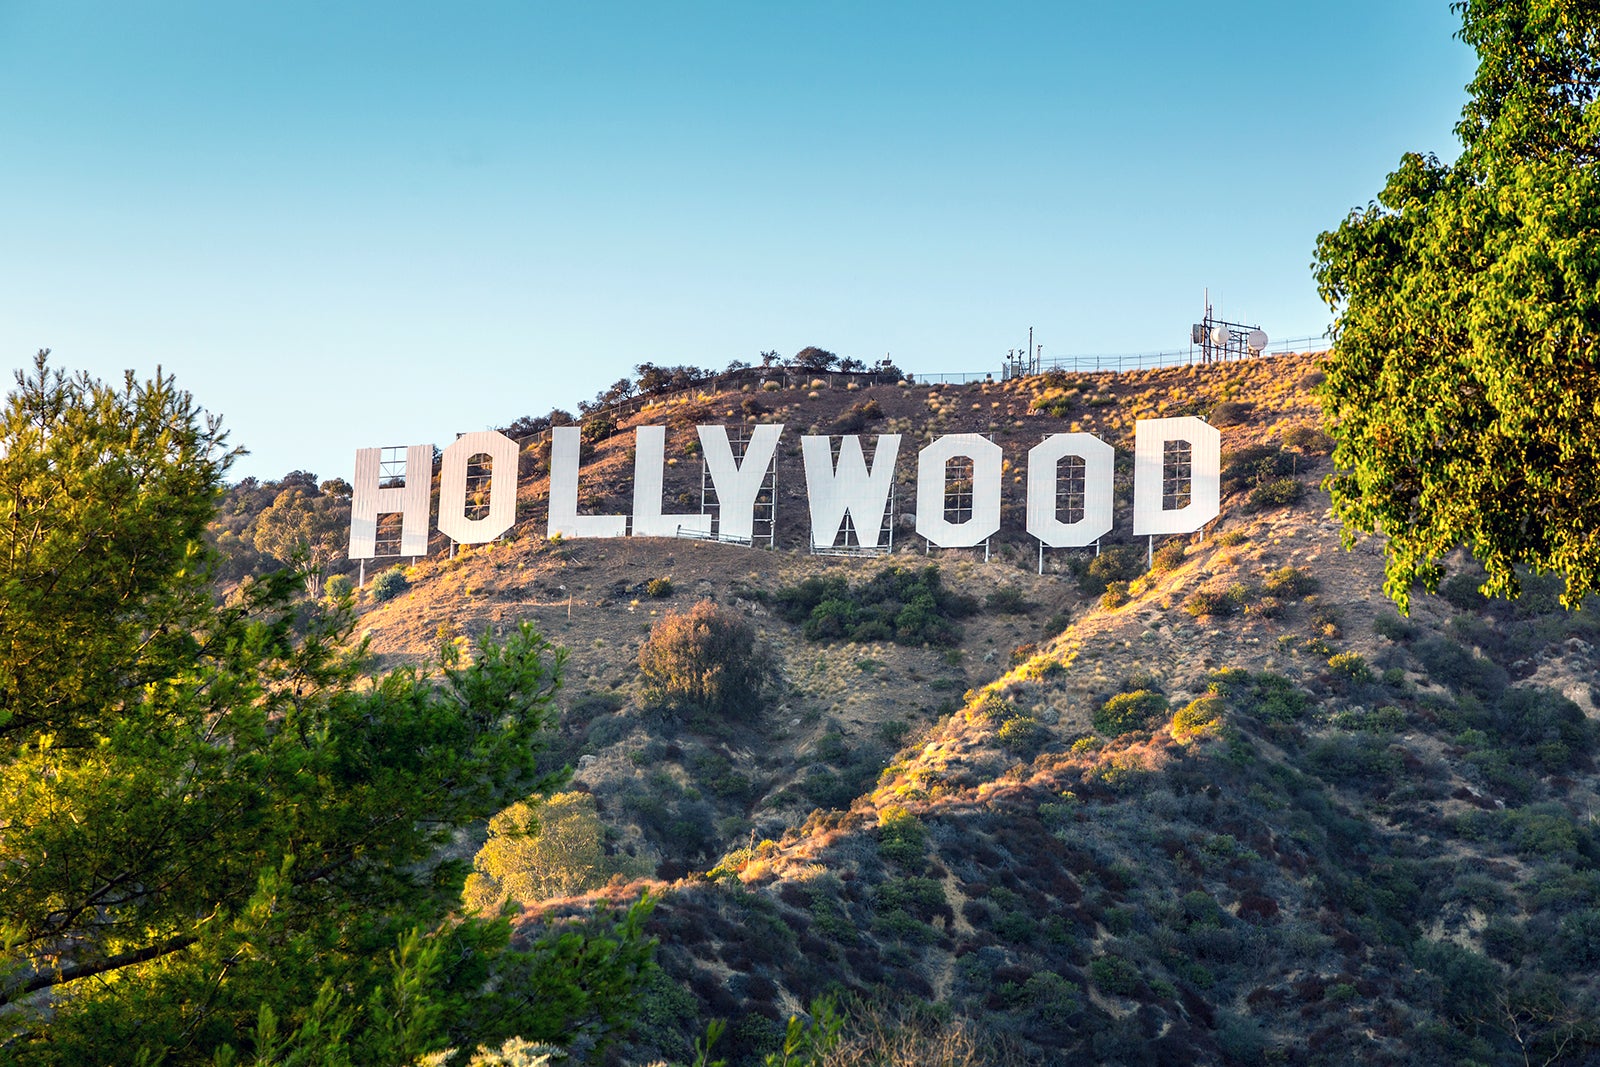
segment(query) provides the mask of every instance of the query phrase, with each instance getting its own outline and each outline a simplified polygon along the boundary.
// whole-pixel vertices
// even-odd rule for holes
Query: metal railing
[[[803,388],[813,380],[824,380],[831,387],[852,382],[863,385],[892,380],[875,371],[857,372],[822,371],[813,373],[785,367],[754,368],[711,374],[677,389],[635,396],[609,404],[605,408],[581,415],[575,422],[576,426],[601,413],[615,419],[635,413],[644,406],[669,400],[685,392],[718,391],[743,385],[772,382],[782,389]],[[1099,354],[1059,357],[1041,361],[1041,371],[1084,373],[1122,372],[1201,364],[1201,349],[1192,345],[1184,349],[1126,354]],[[1269,344],[1264,351],[1245,357],[1232,356],[1226,362],[1296,353],[1325,352],[1332,344],[1325,336],[1293,338]],[[943,372],[906,374],[906,380],[915,385],[956,384],[1003,380],[1006,368],[999,372]],[[516,439],[523,448],[549,440],[549,428]]]
[[[1043,372],[1057,371],[1083,373],[1121,372],[1200,364],[1202,357],[1199,346],[1190,346],[1184,349],[1153,352],[1117,354],[1096,354],[1060,357],[1042,360],[1040,365]],[[1243,358],[1255,358],[1293,353],[1319,352],[1328,350],[1331,344],[1325,337],[1300,337],[1269,344],[1265,350],[1247,357],[1231,356],[1227,361],[1236,362]],[[965,384],[1003,379],[1008,368],[1002,367],[1001,372],[925,372],[907,376],[916,384]]]

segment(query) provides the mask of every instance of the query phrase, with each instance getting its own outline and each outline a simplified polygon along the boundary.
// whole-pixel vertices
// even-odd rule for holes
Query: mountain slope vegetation
[[[1596,615],[1562,610],[1557,585],[1530,573],[1519,601],[1486,601],[1470,559],[1455,558],[1437,597],[1416,593],[1404,619],[1384,599],[1381,542],[1365,537],[1344,548],[1320,484],[1329,471],[1310,357],[939,387],[834,378],[668,392],[605,415],[590,440],[581,489],[584,510],[627,512],[633,425],[668,425],[667,507],[697,511],[701,481],[694,425],[783,421],[774,549],[681,540],[546,541],[547,446],[537,434],[525,443],[518,526],[499,544],[435,552],[405,570],[405,589],[385,602],[363,598],[361,623],[380,659],[395,664],[526,620],[571,651],[559,733],[546,760],[577,768],[572,787],[590,795],[617,873],[606,888],[521,903],[525,935],[651,889],[658,965],[622,1063],[688,1062],[709,1017],[733,1020],[716,1051],[733,1063],[758,1062],[782,1040],[785,1019],[829,991],[849,996],[848,1016],[975,1058],[919,1061],[1273,1064],[1583,1062],[1599,1048],[1600,840],[1596,836]],[[901,519],[893,553],[850,560],[808,555],[798,435],[903,432],[897,513],[914,510],[911,451],[939,433],[986,432],[1006,450],[1005,526],[986,549],[926,552]],[[1134,419],[1202,414],[1224,433],[1223,514],[1199,534],[1150,543],[1127,536]],[[1024,454],[1044,433],[1089,430],[1117,447],[1117,529],[1096,549],[1038,551],[1021,527]],[[739,710],[660,698],[638,666],[704,600],[748,631],[732,645],[764,659]],[[867,1063],[868,1028],[852,1023],[846,1042]]]

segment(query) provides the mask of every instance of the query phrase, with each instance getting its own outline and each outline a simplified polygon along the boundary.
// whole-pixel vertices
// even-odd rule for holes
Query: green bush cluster
[[[1158,717],[1164,716],[1171,704],[1164,694],[1147,689],[1139,689],[1134,691],[1115,694],[1103,703],[1093,715],[1093,723],[1096,730],[1111,737],[1131,732],[1150,728]]]
[[[646,583],[645,592],[649,597],[660,599],[672,596],[674,592],[674,587],[670,578],[664,576],[652,579]]]
[[[1129,996],[1136,992],[1141,981],[1139,970],[1134,964],[1119,956],[1113,955],[1101,955],[1091,961],[1089,967],[1090,979],[1098,989],[1109,994],[1121,996]]]
[[[858,641],[889,640],[908,645],[954,645],[960,636],[956,620],[972,614],[978,606],[972,598],[945,589],[938,568],[932,565],[916,570],[899,567],[887,567],[867,581],[852,585],[846,576],[812,577],[777,591],[775,599],[779,615],[791,623],[800,623],[805,638],[816,641]]]
[[[1361,654],[1356,652],[1341,652],[1330,656],[1327,662],[1329,673],[1336,679],[1346,683],[1361,684],[1372,681],[1374,677],[1373,672]]]
[[[1128,604],[1131,600],[1130,591],[1130,583],[1123,581],[1114,581],[1107,584],[1105,591],[1101,594],[1100,601],[1101,608],[1108,611],[1115,610]]]
[[[1253,510],[1263,510],[1268,508],[1285,506],[1299,502],[1304,496],[1306,490],[1304,484],[1294,477],[1281,477],[1257,486],[1250,491],[1248,498],[1248,506]]]
[[[1331,454],[1334,444],[1332,437],[1320,428],[1305,424],[1299,424],[1284,432],[1281,439],[1285,448],[1291,449],[1307,455],[1326,456]]]
[[[1320,580],[1307,570],[1290,565],[1286,565],[1270,573],[1263,584],[1264,591],[1269,595],[1287,599],[1294,599],[1314,593],[1320,588]]]
[[[371,587],[371,595],[376,602],[383,602],[393,599],[408,589],[410,584],[404,573],[403,567],[396,565],[374,577]]]
[[[832,435],[858,434],[867,430],[873,422],[883,417],[882,408],[875,399],[869,399],[852,405],[833,421],[827,432]]]
[[[1098,596],[1104,593],[1111,582],[1126,582],[1138,577],[1144,570],[1144,554],[1140,547],[1131,545],[1104,546],[1089,562],[1079,577],[1079,587],[1086,595]]]
[[[1395,642],[1407,642],[1412,640],[1418,635],[1419,631],[1416,625],[1391,612],[1382,612],[1374,620],[1372,626],[1374,633]]]
[[[985,607],[990,611],[1002,614],[1025,614],[1031,610],[1032,606],[1025,598],[1019,587],[1012,585],[999,587],[989,594],[985,601]]]
[[[1182,538],[1172,538],[1163,543],[1160,548],[1156,549],[1151,557],[1150,568],[1151,573],[1165,573],[1175,569],[1183,562],[1187,549],[1186,541]]]
[[[1404,709],[1390,705],[1370,710],[1359,708],[1338,713],[1332,717],[1331,724],[1340,729],[1373,733],[1396,733],[1404,727],[1406,719]]]
[[[1235,582],[1224,588],[1200,588],[1191,593],[1184,603],[1183,608],[1188,614],[1197,617],[1205,616],[1226,617],[1233,615],[1245,607],[1250,598],[1250,589],[1242,583]]]
[[[1237,425],[1247,421],[1253,409],[1251,403],[1235,400],[1224,400],[1215,405],[1209,413],[1208,420],[1211,425],[1221,428]]]
[[[879,851],[882,856],[909,870],[922,870],[926,847],[926,831],[919,820],[902,809],[890,809],[884,813],[879,829]]]
[[[1230,706],[1240,712],[1272,724],[1286,724],[1300,718],[1311,705],[1311,696],[1298,688],[1286,677],[1270,672],[1253,673],[1239,668],[1227,668],[1210,674],[1207,680],[1211,690],[1223,696]]]
[[[1209,733],[1214,733],[1220,728],[1224,709],[1224,701],[1218,693],[1208,693],[1192,701],[1174,715],[1171,729],[1175,738],[1184,741]]]
[[[1273,445],[1262,444],[1224,453],[1221,475],[1221,488],[1225,493],[1256,488],[1295,472],[1295,455]]]

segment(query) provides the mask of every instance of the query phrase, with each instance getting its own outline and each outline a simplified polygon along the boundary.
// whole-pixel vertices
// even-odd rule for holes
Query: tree
[[[817,373],[826,371],[838,361],[838,357],[834,353],[815,346],[809,346],[797,352],[793,360],[793,365],[799,370]]]
[[[253,542],[257,550],[289,566],[302,559],[309,565],[304,568],[306,594],[313,597],[320,595],[325,569],[343,556],[349,536],[351,497],[338,491],[340,486],[349,487],[340,478],[323,484],[332,486],[335,492],[320,492],[315,489],[285,488],[257,518],[254,525]]]
[[[620,993],[599,1003],[583,991],[622,989],[648,962],[636,912],[617,929],[529,955],[510,952],[507,925],[455,918],[466,865],[440,856],[451,831],[520,797],[554,788],[564,776],[535,773],[564,656],[529,628],[477,644],[471,662],[364,678],[364,646],[348,641],[353,620],[342,608],[290,604],[300,576],[288,570],[247,586],[232,604],[214,605],[202,537],[231,459],[221,428],[166,376],[117,388],[49,369],[43,352],[0,411],[0,488],[10,506],[0,576],[0,1063],[231,1062],[229,1047],[278,1063],[278,1046],[316,1048],[326,1062],[407,1062],[473,1031],[480,1036],[562,1037],[562,1026],[617,1014]],[[533,1018],[517,1004],[526,997],[581,1006],[583,1018]],[[556,982],[547,989],[515,988],[483,971],[502,958],[526,979]]]
[[[560,792],[546,799],[535,797],[511,806],[489,820],[489,837],[474,861],[474,873],[467,878],[464,897],[469,908],[484,914],[496,914],[508,900],[528,907],[546,898],[587,891],[604,886],[613,874],[643,873],[621,859],[607,855],[603,846],[604,827],[597,814],[593,796],[579,792]]]
[[[1445,555],[1466,544],[1486,569],[1485,594],[1517,596],[1519,564],[1564,575],[1564,603],[1575,608],[1600,579],[1600,433],[1593,432],[1600,405],[1600,173],[1600,12],[1592,3],[1474,0],[1452,6],[1464,19],[1460,36],[1477,50],[1479,64],[1457,132],[1464,150],[1454,164],[1407,154],[1376,200],[1318,239],[1315,273],[1321,294],[1335,313],[1322,400],[1336,444],[1329,488],[1345,529],[1387,536],[1387,592],[1406,611],[1412,588],[1437,589]]]
[[[757,647],[753,628],[742,618],[708,600],[701,600],[685,613],[669,612],[658,621],[640,650],[639,663],[647,699],[668,707],[721,714],[750,714],[758,707],[764,690],[774,675],[768,652]]]

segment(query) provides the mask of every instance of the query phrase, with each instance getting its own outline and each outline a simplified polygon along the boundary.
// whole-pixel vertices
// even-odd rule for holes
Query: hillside
[[[1312,359],[1287,357],[1216,366],[941,387],[893,384],[680,394],[619,418],[583,467],[585,510],[628,511],[634,425],[668,425],[668,507],[697,511],[701,480],[694,425],[781,420],[775,549],[682,540],[546,541],[547,445],[525,449],[517,528],[497,545],[435,553],[407,571],[411,587],[388,603],[363,602],[361,626],[385,663],[421,658],[446,641],[527,620],[570,650],[558,760],[570,763],[608,828],[608,847],[638,879],[528,908],[523,933],[649,887],[662,895],[651,922],[662,969],[622,1062],[687,1061],[707,1017],[735,1020],[718,1051],[737,1064],[775,1046],[783,1018],[834,988],[880,1006],[882,1029],[922,1049],[902,1062],[1300,1063],[1584,1062],[1600,1048],[1594,973],[1600,961],[1600,840],[1596,840],[1596,622],[1593,610],[1563,613],[1549,583],[1531,576],[1521,601],[1487,603],[1461,558],[1437,597],[1419,596],[1403,621],[1384,598],[1381,543],[1342,545],[1318,482],[1330,469],[1317,423]],[[738,612],[775,656],[779,678],[754,715],[735,719],[665,709],[646,695],[636,665],[653,623],[703,598]],[[808,555],[799,434],[903,432],[894,552],[849,559]],[[1133,421],[1179,414],[1203,414],[1224,433],[1223,513],[1203,533],[1150,546],[1127,535]],[[1038,552],[1022,529],[1022,457],[1045,433],[1092,431],[1117,448],[1117,528],[1100,548]],[[990,550],[925,550],[912,531],[914,450],[938,433],[986,432],[1002,445],[1015,487]],[[807,639],[801,594],[807,580],[845,580],[860,604],[894,583],[883,572],[931,567],[951,599],[948,644]],[[967,1043],[976,1060],[929,1051]]]

